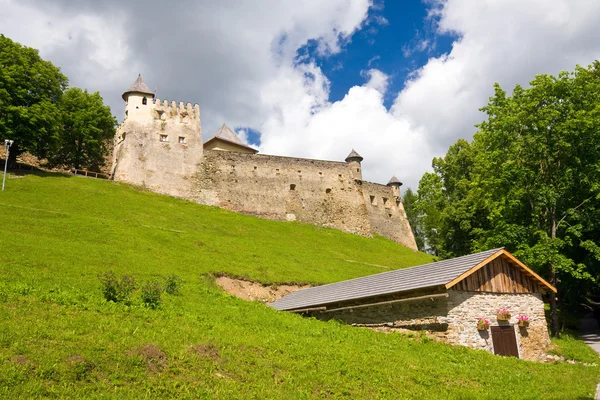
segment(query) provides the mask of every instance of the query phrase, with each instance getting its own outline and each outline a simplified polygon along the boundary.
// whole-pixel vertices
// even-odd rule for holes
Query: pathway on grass
[[[600,354],[600,330],[597,322],[590,314],[581,320],[581,334],[580,338],[594,350]],[[597,387],[595,400],[600,400],[600,382]]]

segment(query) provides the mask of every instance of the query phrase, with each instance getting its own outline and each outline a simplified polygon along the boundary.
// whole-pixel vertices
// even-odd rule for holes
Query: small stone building
[[[270,304],[274,308],[303,314],[323,320],[336,319],[354,325],[393,330],[397,329],[424,330],[447,342],[475,349],[484,349],[499,355],[513,356],[531,360],[539,359],[546,351],[550,342],[545,318],[542,294],[557,290],[503,248],[499,248],[452,259],[311,288],[298,291]],[[501,320],[497,310],[505,308],[510,312],[509,320]],[[478,329],[478,318],[487,319],[491,325],[485,329]],[[528,327],[519,326],[519,316],[528,317]]]
[[[255,154],[259,151],[242,142],[236,134],[224,123],[219,130],[207,141],[203,145],[205,151],[208,150],[212,150],[229,151],[245,153]]]

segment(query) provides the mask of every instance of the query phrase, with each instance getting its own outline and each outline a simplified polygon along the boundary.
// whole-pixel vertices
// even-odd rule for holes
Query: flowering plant
[[[497,310],[497,319],[500,320],[509,320],[511,317],[510,311],[509,310],[505,308],[500,308],[502,309]]]
[[[482,318],[478,318],[477,323],[477,330],[482,331],[484,331],[488,329],[490,325],[490,324],[489,320]]]
[[[529,319],[528,317],[524,315],[520,315],[517,319],[518,321],[518,325],[521,327],[525,327],[529,326]]]

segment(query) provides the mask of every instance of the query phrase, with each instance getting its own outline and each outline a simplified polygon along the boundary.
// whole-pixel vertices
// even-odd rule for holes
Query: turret
[[[361,162],[363,161],[363,157],[358,154],[353,148],[351,153],[347,156],[345,160],[349,167],[351,171],[351,175],[353,179],[358,180],[362,180],[362,175]]]
[[[400,198],[401,194],[400,193],[400,187],[402,186],[402,182],[400,182],[394,175],[387,184],[388,187],[389,185],[392,189],[393,195],[398,198]]]
[[[123,93],[122,98],[126,101],[125,114],[125,119],[138,120],[146,118],[149,118],[150,114],[149,109],[153,104],[154,94],[144,82],[139,74],[136,80],[129,90]]]

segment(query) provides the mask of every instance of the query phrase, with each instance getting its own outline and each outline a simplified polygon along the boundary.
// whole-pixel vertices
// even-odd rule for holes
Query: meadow
[[[1,220],[0,239],[0,397],[5,398],[270,398],[543,398],[548,399],[591,398],[600,379],[600,358],[575,339],[566,341],[563,353],[597,366],[560,362],[544,364],[494,356],[488,353],[434,342],[423,335],[385,334],[332,322],[324,322],[274,310],[260,303],[247,302],[230,296],[215,285],[213,276],[222,273],[270,284],[293,283],[321,284],[429,262],[432,256],[412,251],[380,237],[367,238],[306,224],[263,220],[156,194],[114,182],[44,173],[7,179],[7,190],[0,193]],[[184,282],[178,295],[162,294],[162,304],[156,310],[143,305],[137,289],[126,302],[112,303],[103,298],[98,275],[107,272],[133,276],[139,285],[175,274]]]

